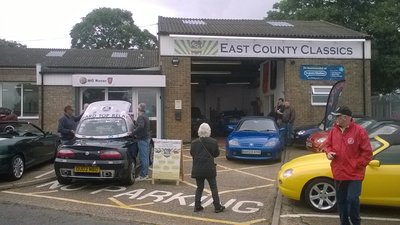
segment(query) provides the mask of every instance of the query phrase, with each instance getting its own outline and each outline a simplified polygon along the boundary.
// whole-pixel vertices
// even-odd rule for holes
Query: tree
[[[3,47],[12,47],[25,48],[28,46],[19,43],[15,41],[11,41],[3,39],[0,39],[0,48]]]
[[[104,8],[100,8],[92,11],[84,17],[80,23],[75,24],[70,33],[71,39],[71,48],[98,49],[113,48],[116,49],[157,49],[157,38],[147,30],[141,31],[134,23],[131,12],[119,9]]]
[[[388,93],[400,88],[400,79],[396,79],[400,74],[400,13],[400,5],[397,0],[382,0],[378,1],[374,0],[282,0],[273,6],[273,10],[267,12],[268,16],[266,19],[277,20],[322,20],[341,25],[348,28],[368,34],[372,37],[371,81],[372,85],[372,91],[374,94],[381,93]]]

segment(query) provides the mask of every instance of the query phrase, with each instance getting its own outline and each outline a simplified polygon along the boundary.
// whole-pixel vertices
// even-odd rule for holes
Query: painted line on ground
[[[54,173],[54,169],[52,169],[52,170],[45,173],[37,176],[34,178],[37,178],[35,179],[40,178],[49,174]]]
[[[210,218],[202,217],[189,216],[180,214],[168,213],[145,209],[129,207],[129,206],[113,198],[108,199],[117,205],[113,205],[101,203],[90,202],[59,197],[47,196],[39,195],[31,193],[24,193],[9,191],[1,191],[4,193],[16,195],[32,197],[48,199],[57,200],[75,203],[87,205],[91,205],[96,206],[112,208],[123,209],[135,211],[148,213],[156,215],[161,215],[169,217],[173,217],[182,219],[188,219],[200,221],[216,223],[221,224],[251,224],[248,222],[242,222],[222,220]]]
[[[338,215],[334,215],[316,214],[285,214],[287,215],[282,215],[279,217],[284,218],[295,218],[308,217],[329,218],[339,218],[339,216]],[[370,220],[381,221],[385,221],[400,222],[400,218],[392,218],[374,217],[361,217],[362,220]]]
[[[216,165],[226,170],[234,171],[245,174],[251,176],[256,177],[261,179],[266,180],[273,182],[275,182],[275,180],[273,179],[266,178],[261,176],[246,172],[242,171],[238,169],[234,169],[224,166],[220,165]]]
[[[228,190],[219,192],[220,195],[223,194],[237,192],[252,190],[262,188],[271,187],[269,186],[274,186],[274,184],[267,184],[269,185],[256,186],[247,188],[237,189]]]

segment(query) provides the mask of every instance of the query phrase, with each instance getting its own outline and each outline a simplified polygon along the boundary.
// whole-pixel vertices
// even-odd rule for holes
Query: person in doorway
[[[285,142],[287,146],[290,146],[292,142],[293,124],[295,120],[295,112],[294,108],[290,105],[289,101],[285,101],[284,104],[284,110],[282,116],[282,123],[284,128],[285,126],[286,130],[286,137]]]
[[[251,102],[251,106],[253,107],[253,114],[256,116],[263,116],[264,114],[262,112],[262,102],[260,98],[261,97],[256,97],[256,100],[255,100]]]
[[[352,117],[352,113],[347,106],[340,107],[332,114],[336,116],[336,122],[334,126],[330,131],[326,143],[326,154],[328,159],[331,160],[331,168],[335,184],[337,202],[341,225],[350,225],[350,220],[352,225],[360,225],[360,206],[359,197],[361,193],[362,184],[365,174],[366,167],[372,158],[372,150],[369,138],[366,130],[361,126],[355,123]]]
[[[59,119],[58,124],[58,133],[59,131],[61,137],[60,138],[61,144],[66,144],[71,141],[75,138],[75,132],[77,124],[81,118],[83,114],[76,116],[73,115],[74,110],[73,110],[72,106],[68,105],[64,107],[64,115]],[[85,111],[87,106],[83,108]]]
[[[215,213],[223,212],[226,207],[221,205],[219,197],[216,179],[216,165],[214,161],[214,158],[219,156],[220,153],[218,145],[217,140],[211,137],[211,128],[207,123],[203,123],[199,126],[198,133],[199,138],[193,140],[191,144],[190,153],[193,159],[193,163],[192,168],[191,177],[196,179],[197,188],[195,194],[195,203],[194,212],[198,212],[204,209],[201,203],[201,199],[204,187],[205,180],[207,180],[211,190],[212,194],[214,209]]]
[[[282,125],[282,121],[284,109],[284,100],[283,98],[279,98],[277,104],[275,108],[275,121],[277,122],[278,126],[281,126]]]
[[[146,107],[145,103],[140,103],[138,106],[138,115],[133,132],[133,135],[137,137],[138,143],[138,148],[140,163],[141,166],[139,176],[136,180],[139,181],[147,180],[148,178],[149,162],[149,154],[150,148],[149,150],[150,138],[150,123],[149,119],[145,114]]]

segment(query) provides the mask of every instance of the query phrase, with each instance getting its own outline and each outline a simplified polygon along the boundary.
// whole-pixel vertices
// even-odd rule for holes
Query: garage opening
[[[261,63],[265,62],[265,59],[204,59],[200,59],[192,58],[191,67],[191,94],[192,116],[192,135],[195,136],[199,125],[203,122],[208,122],[212,128],[213,132],[213,136],[226,136],[232,127],[227,127],[231,124],[235,124],[242,116],[261,115],[260,102],[259,96]]]

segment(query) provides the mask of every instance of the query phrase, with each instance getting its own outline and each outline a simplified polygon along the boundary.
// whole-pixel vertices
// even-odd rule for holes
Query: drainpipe
[[[40,115],[40,127],[43,131],[44,127],[44,92],[44,75],[41,70],[42,68],[42,66],[39,62],[37,65],[36,63],[37,79],[37,83],[39,80],[39,75],[40,77],[41,96],[41,102],[40,106],[41,110],[39,111],[41,111],[39,117]]]
[[[366,77],[365,64],[365,41],[363,41],[362,44],[362,64],[363,72],[362,70],[363,76],[362,75],[363,80],[363,107],[364,115],[366,115],[366,84],[365,79],[366,81],[365,75]]]

